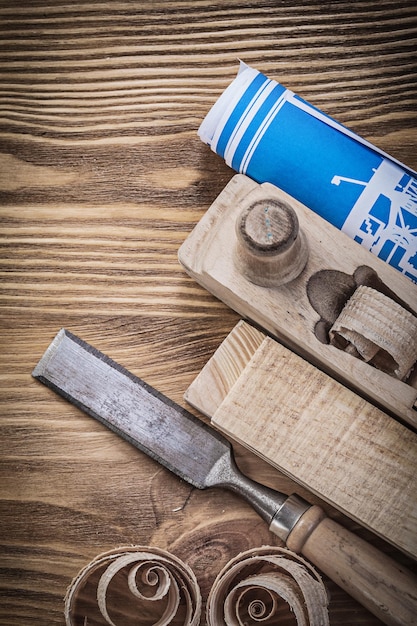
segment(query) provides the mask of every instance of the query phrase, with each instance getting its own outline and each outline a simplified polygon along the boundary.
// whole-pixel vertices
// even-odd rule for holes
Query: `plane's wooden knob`
[[[306,264],[308,256],[308,247],[304,234],[300,230],[296,213],[289,205],[276,199],[267,198],[263,200],[259,200],[244,209],[239,216],[236,223],[237,239],[235,254],[236,263],[244,276],[253,283],[263,286],[272,287],[283,285],[295,279],[302,271]]]

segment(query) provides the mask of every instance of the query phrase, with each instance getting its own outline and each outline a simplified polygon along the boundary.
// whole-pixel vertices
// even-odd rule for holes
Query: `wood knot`
[[[235,258],[238,268],[247,279],[254,283],[262,286],[271,287],[282,285],[296,278],[304,268],[307,261],[308,253],[307,243],[303,234],[300,230],[297,215],[291,206],[274,198],[266,198],[252,203],[241,212],[236,222],[237,242],[235,252]]]

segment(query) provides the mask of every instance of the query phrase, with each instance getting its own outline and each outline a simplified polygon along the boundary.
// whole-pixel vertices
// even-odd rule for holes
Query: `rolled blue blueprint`
[[[237,76],[216,102],[203,121],[198,132],[200,137],[237,172],[245,174],[259,183],[270,182],[285,191],[412,280],[417,283],[417,174],[413,171],[320,111],[280,84],[242,62]]]

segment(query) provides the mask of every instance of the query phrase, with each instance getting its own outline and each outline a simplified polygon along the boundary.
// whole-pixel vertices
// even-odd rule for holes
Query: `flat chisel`
[[[301,553],[387,625],[409,625],[417,623],[417,577],[391,559],[326,516],[320,507],[310,504],[296,495],[287,496],[250,480],[239,471],[234,461],[230,442],[216,431],[93,347],[63,328],[58,333],[33,371],[33,376],[179,476],[197,488],[222,487],[237,493],[247,500],[269,525],[270,530],[284,541],[289,549]]]

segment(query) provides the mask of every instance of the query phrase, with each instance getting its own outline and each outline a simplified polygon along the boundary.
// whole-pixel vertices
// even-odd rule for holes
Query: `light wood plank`
[[[250,341],[247,350],[238,349],[253,333],[241,322],[233,331],[187,391],[186,398],[191,404],[210,416],[214,425],[231,437],[349,516],[408,553],[417,556],[416,526],[417,522],[417,488],[415,478],[417,470],[417,436],[388,416],[271,338],[264,335],[262,342],[254,352]],[[229,372],[234,368],[242,373],[231,378]],[[212,395],[213,388],[222,389],[224,394]]]

